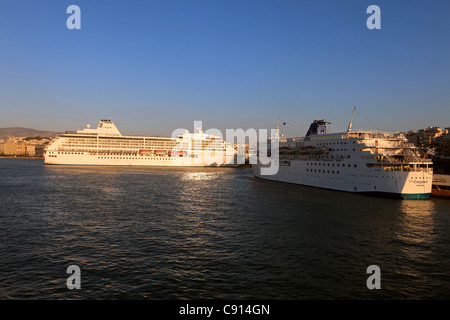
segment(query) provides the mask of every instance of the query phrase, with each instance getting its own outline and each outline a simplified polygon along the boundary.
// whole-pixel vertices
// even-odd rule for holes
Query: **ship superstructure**
[[[280,138],[279,143],[279,169],[275,175],[261,175],[261,169],[263,165],[259,162],[253,165],[255,177],[278,181],[343,191],[355,192],[383,193],[400,195],[406,199],[425,199],[429,197],[431,192],[433,176],[432,163],[430,159],[421,156],[418,149],[406,139],[405,134],[397,133],[362,131],[352,132],[351,127],[352,120],[346,133],[327,133],[327,122],[323,120],[314,120],[304,138]]]
[[[44,154],[45,164],[83,165],[115,165],[132,166],[136,165],[143,166],[233,166],[236,162],[236,151],[233,145],[229,144],[219,137],[206,134],[200,130],[194,133],[185,132],[175,137],[167,137],[123,136],[111,120],[101,120],[96,128],[90,128],[89,124],[83,130],[67,131],[52,141],[47,147]]]

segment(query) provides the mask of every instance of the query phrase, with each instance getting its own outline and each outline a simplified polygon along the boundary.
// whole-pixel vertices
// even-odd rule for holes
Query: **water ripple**
[[[211,168],[138,168],[45,166],[39,161],[0,159],[0,198],[2,202],[0,209],[0,299],[366,299],[383,298],[418,299],[449,298],[450,286],[450,218],[447,200],[412,201],[377,198],[271,182],[253,178],[249,169]],[[374,263],[382,270],[382,290],[368,290],[366,268]],[[74,264],[82,269],[82,290],[67,290],[67,267]]]

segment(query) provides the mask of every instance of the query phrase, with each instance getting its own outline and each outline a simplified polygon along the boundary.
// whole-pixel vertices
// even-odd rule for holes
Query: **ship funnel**
[[[306,135],[306,137],[313,135],[316,135],[327,134],[327,130],[326,126],[327,122],[326,121],[322,119],[323,120],[314,120],[311,124]]]

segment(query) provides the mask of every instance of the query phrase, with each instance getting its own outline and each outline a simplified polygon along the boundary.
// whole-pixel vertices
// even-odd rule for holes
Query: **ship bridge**
[[[122,135],[118,129],[115,125],[111,120],[100,120],[98,125],[96,129],[91,129],[89,124],[85,125],[87,126],[83,130],[79,130],[75,133],[80,134],[96,135],[101,136],[112,136],[121,137]]]

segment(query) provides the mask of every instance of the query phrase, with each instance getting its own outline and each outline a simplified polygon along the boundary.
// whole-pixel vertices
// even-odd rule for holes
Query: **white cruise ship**
[[[83,130],[73,131],[67,131],[49,143],[44,153],[45,164],[66,165],[110,165],[133,166],[235,166],[237,153],[233,145],[227,143],[219,137],[206,134],[201,131],[194,133],[186,132],[175,138],[165,137],[123,136],[111,120],[101,120],[96,129],[91,129],[89,124]]]
[[[327,123],[323,120],[314,120],[304,138],[279,138],[279,159],[273,160],[278,162],[279,168],[277,173],[273,175],[262,175],[260,170],[263,166],[259,161],[252,165],[255,177],[277,181],[350,192],[375,193],[382,193],[400,195],[405,199],[427,199],[431,195],[433,175],[432,163],[430,159],[422,157],[417,149],[401,133],[371,132],[365,131],[351,132],[351,122],[346,133],[327,133]]]

